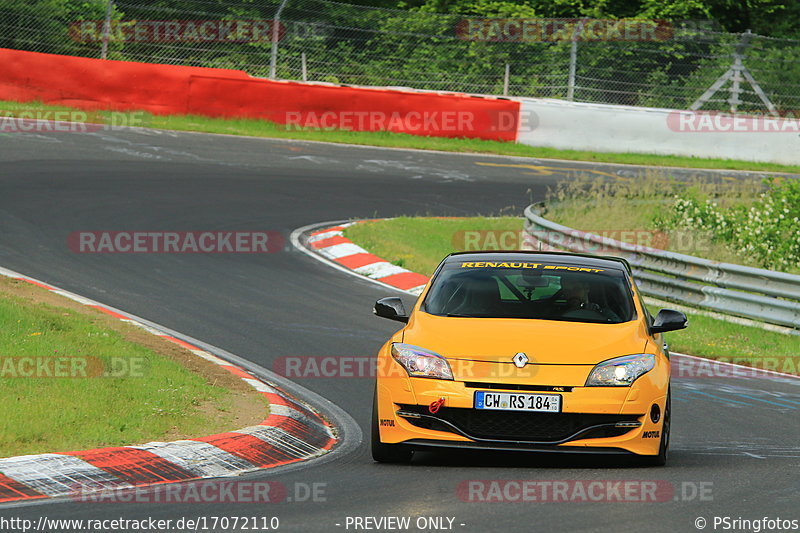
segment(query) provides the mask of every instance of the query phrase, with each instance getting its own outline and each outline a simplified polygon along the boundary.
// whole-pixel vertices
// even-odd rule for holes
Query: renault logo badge
[[[512,360],[517,368],[523,368],[527,364],[529,360],[526,354],[521,351],[513,356]]]

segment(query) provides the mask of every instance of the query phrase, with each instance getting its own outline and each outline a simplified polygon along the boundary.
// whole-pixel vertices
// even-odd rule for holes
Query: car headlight
[[[655,356],[652,354],[638,354],[634,355],[629,355],[608,360],[598,364],[594,368],[587,379],[585,386],[630,386],[634,381],[647,372],[654,368],[655,364]]]
[[[416,346],[400,343],[393,343],[391,350],[392,355],[405,369],[410,377],[420,377],[453,380],[453,376],[452,371],[446,359],[440,355]]]

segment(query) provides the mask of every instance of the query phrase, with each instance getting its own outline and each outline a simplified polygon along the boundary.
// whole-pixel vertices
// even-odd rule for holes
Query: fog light
[[[650,416],[653,423],[657,423],[660,419],[661,415],[661,411],[658,405],[657,404],[653,404],[651,408]]]

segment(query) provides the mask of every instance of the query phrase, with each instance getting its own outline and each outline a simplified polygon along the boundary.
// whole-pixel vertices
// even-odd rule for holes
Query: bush
[[[742,203],[721,208],[714,200],[689,193],[676,195],[671,212],[667,217],[656,220],[656,225],[662,229],[699,229],[709,231],[715,241],[731,244],[739,256],[751,258],[764,268],[783,270],[800,269],[800,181],[792,179],[766,181],[767,189],[749,206]]]

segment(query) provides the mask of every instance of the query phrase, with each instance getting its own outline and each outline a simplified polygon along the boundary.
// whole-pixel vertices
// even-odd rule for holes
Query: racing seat
[[[472,279],[465,283],[465,296],[464,300],[454,312],[460,314],[465,314],[479,316],[501,316],[505,315],[498,283],[493,277]]]

